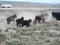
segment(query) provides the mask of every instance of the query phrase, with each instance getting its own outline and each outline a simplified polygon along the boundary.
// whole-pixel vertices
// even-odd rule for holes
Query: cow
[[[60,12],[52,12],[53,19],[54,18],[56,18],[56,20],[60,20]]]
[[[42,20],[44,24],[44,17],[43,19],[42,15],[38,15],[34,17],[36,18],[35,19],[34,24],[36,24],[38,20],[39,24],[42,23],[40,21]]]
[[[17,15],[15,13],[14,15],[7,18],[6,21],[7,19],[7,24],[10,24],[11,21],[15,22],[14,21],[16,17],[17,19]]]
[[[24,17],[20,17],[22,18],[16,20],[16,23],[17,27],[20,26],[20,23],[21,25],[24,19]]]
[[[35,17],[34,24],[38,23],[37,22],[37,20],[40,25],[41,23],[41,19],[44,24],[46,17],[47,15],[48,17],[48,13],[41,13],[41,15],[36,15]]]
[[[28,20],[23,20],[22,24],[22,28],[23,26],[30,27],[30,22],[32,22],[32,20],[30,19]]]

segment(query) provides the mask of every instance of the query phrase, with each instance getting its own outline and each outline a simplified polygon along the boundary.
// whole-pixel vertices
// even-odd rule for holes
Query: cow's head
[[[24,17],[21,17],[21,20],[24,20]]]

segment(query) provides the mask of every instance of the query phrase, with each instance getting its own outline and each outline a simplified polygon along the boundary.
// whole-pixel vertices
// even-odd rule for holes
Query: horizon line
[[[43,3],[41,2],[35,2],[23,1],[2,1],[0,0],[2,2],[21,2],[32,3]],[[60,3],[46,3],[47,4],[60,4]],[[45,4],[45,3],[44,3],[44,4]]]

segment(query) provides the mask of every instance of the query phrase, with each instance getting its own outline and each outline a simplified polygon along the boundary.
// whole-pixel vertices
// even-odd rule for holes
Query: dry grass
[[[4,33],[0,33],[4,35],[0,35],[0,37],[2,37],[2,38],[0,38],[3,41],[3,39],[6,45],[60,45],[59,41],[60,42],[60,25],[56,25],[51,23],[46,23],[46,24],[36,24],[36,25],[33,25],[30,27],[27,28],[26,27],[19,27],[17,28],[17,27],[9,27],[6,30],[4,30]],[[4,36],[5,35],[5,36]]]

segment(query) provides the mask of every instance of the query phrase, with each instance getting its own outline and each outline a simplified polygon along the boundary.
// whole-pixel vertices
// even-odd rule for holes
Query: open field
[[[60,25],[56,23],[55,24],[53,23],[48,23],[46,24],[41,24],[31,25],[31,27],[28,27],[28,28],[24,26],[25,27],[8,27],[8,28],[4,30],[0,30],[0,42],[1,40],[0,44],[9,45],[60,45]]]
[[[45,23],[33,25],[33,22],[30,27],[24,27],[26,26],[22,27],[16,27],[16,23],[15,22],[13,23],[12,21],[10,25],[7,24],[6,19],[8,17],[14,14],[17,14],[17,18],[21,18],[19,17],[23,16],[26,18],[24,19],[29,19],[30,18],[34,20],[34,16],[40,14],[40,10],[13,10],[15,11],[11,10],[0,10],[0,45],[60,45],[60,22],[56,21],[57,20],[50,22],[52,21]],[[50,16],[48,16],[47,20],[48,18],[47,22],[48,21],[53,19],[50,14],[52,12],[50,11],[45,11],[43,12],[48,12]]]

